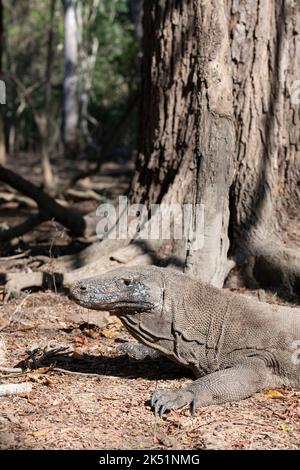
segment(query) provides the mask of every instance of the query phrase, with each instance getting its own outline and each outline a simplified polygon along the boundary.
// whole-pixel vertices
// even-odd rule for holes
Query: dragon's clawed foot
[[[151,399],[151,405],[154,409],[156,415],[162,417],[165,412],[172,409],[178,409],[184,407],[182,406],[191,405],[192,407],[192,414],[194,414],[196,408],[194,404],[195,403],[194,396],[194,392],[187,390],[181,390],[177,391],[167,390],[162,389],[154,392]]]
[[[119,346],[118,346],[117,350],[122,352],[126,354],[131,358],[138,360],[142,360],[146,358],[153,359],[157,359],[161,357],[159,353],[153,349],[142,344],[130,343],[126,343]]]

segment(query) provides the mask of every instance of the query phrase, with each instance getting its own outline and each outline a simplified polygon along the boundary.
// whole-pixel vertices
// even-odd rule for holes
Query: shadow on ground
[[[131,379],[141,378],[151,380],[166,380],[177,379],[185,377],[193,377],[192,373],[185,369],[163,358],[155,360],[151,359],[137,360],[128,358],[128,356],[124,355],[118,357],[100,356],[96,356],[87,354],[83,354],[79,359],[62,354],[55,356],[55,363],[53,359],[45,360],[38,367],[49,366],[53,366],[62,370],[73,373],[90,374],[109,376],[111,375],[117,377]],[[24,367],[24,363],[22,360],[16,367]]]

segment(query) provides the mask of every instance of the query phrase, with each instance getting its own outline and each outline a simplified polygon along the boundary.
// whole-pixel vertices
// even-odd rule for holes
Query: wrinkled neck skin
[[[174,349],[174,337],[172,332],[173,328],[173,316],[170,311],[166,311],[165,306],[166,287],[163,275],[158,281],[159,283],[159,289],[156,289],[156,298],[151,298],[152,308],[144,311],[137,308],[136,311],[128,311],[124,313],[123,307],[110,313],[116,313],[122,322],[132,335],[136,339],[148,346],[160,351],[164,355],[170,355]]]
[[[184,294],[184,285],[182,293],[178,296],[178,285],[176,290],[173,285],[169,285],[168,279],[162,276],[159,299],[152,299],[154,306],[150,311],[139,311],[123,314],[124,310],[122,309],[117,313],[119,318],[134,338],[146,345],[158,351],[171,360],[183,366],[190,368],[197,377],[208,371],[205,364],[199,364],[200,350],[202,351],[205,347],[204,343],[193,340],[188,340],[185,335],[178,331],[175,319],[177,308],[181,309],[182,305],[189,301]],[[112,313],[116,313],[115,309]]]

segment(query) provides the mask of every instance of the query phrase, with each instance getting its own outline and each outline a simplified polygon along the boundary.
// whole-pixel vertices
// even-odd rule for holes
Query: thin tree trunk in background
[[[89,106],[93,85],[92,80],[97,58],[99,46],[99,39],[95,34],[94,27],[96,24],[98,15],[102,4],[102,0],[94,0],[91,2],[86,2],[83,0],[79,0],[77,4],[78,28],[80,33],[79,50],[79,74],[80,79],[79,88],[79,103],[80,139],[83,144],[96,151],[99,151],[98,145],[95,142],[90,133],[89,122],[94,126],[98,127],[98,121],[89,114]],[[112,11],[116,11],[114,2],[112,6]]]
[[[88,123],[90,118],[88,110],[89,103],[92,90],[92,78],[97,58],[99,43],[99,39],[95,35],[92,27],[95,23],[98,12],[101,4],[101,0],[93,0],[92,4],[79,0],[77,4],[77,17],[78,35],[79,39],[78,43],[79,55],[78,71],[79,81],[78,87],[79,91],[79,114],[80,140],[85,144],[92,146],[94,145],[93,140],[90,135]],[[84,38],[84,30],[87,33]]]
[[[63,133],[66,155],[71,157],[75,155],[76,148],[78,144],[79,108],[78,110],[78,53],[78,28],[76,14],[76,0],[63,0],[64,12],[64,26],[65,30],[64,35],[64,57],[65,65],[64,88],[64,128]]]
[[[51,166],[49,155],[50,139],[50,128],[51,124],[50,119],[50,106],[52,83],[52,70],[54,55],[54,39],[55,17],[55,12],[56,0],[51,0],[50,5],[50,21],[48,37],[46,70],[45,77],[46,82],[45,91],[45,99],[44,112],[45,116],[41,125],[46,127],[42,129],[44,137],[42,139],[42,169],[44,185],[46,189],[51,191],[54,188],[55,184],[53,172]]]
[[[3,111],[2,106],[3,108],[4,104],[0,104],[0,164],[4,165],[6,162],[6,154],[5,141],[4,126]],[[0,80],[3,80],[3,61],[4,41],[4,27],[3,8],[3,4],[2,0],[0,0]]]
[[[3,121],[3,114],[1,110],[0,113],[0,163],[1,165],[5,165],[6,161],[6,157],[5,138]]]
[[[231,250],[241,259],[254,255],[253,267],[255,276],[261,282],[276,284],[300,291],[300,267],[300,256],[293,250],[290,254],[283,245],[280,236],[280,228],[285,226],[288,216],[299,216],[300,192],[300,110],[299,100],[295,99],[295,85],[299,79],[300,61],[300,10],[298,2],[289,0],[227,0],[229,18],[234,87],[234,108],[237,131],[237,142],[235,160],[236,173],[231,190],[231,217],[230,230],[234,243]],[[274,268],[278,273],[274,277]]]
[[[138,40],[141,41],[143,36],[143,26],[142,22],[143,12],[143,0],[130,0],[129,5],[130,3],[130,10],[133,23],[135,31],[135,34]]]
[[[178,255],[189,274],[218,286],[222,286],[227,272],[228,230],[229,212],[228,195],[232,176],[231,165],[234,148],[234,133],[232,99],[232,86],[227,18],[223,1],[202,2],[195,0],[188,0],[182,3],[174,0],[168,2],[144,2],[144,40],[143,87],[139,152],[136,172],[132,183],[131,198],[133,202],[152,204],[156,203],[204,204],[204,246],[196,251],[189,240],[179,247]]]
[[[81,71],[80,76],[81,76],[80,99],[80,127],[81,135],[83,140],[90,145],[92,145],[93,141],[90,135],[89,130],[88,124],[89,116],[88,110],[89,102],[92,90],[92,76],[94,69],[96,61],[98,50],[99,42],[96,37],[92,40],[90,48],[90,52],[88,53],[84,50],[81,51],[81,65],[80,63]]]
[[[3,8],[3,2],[4,1],[0,0],[0,70],[1,76],[3,73],[3,58],[4,40],[4,27]]]

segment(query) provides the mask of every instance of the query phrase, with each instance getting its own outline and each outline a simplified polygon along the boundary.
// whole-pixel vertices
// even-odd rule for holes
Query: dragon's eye
[[[124,277],[123,281],[125,285],[126,286],[130,286],[132,283],[131,279],[125,278]]]

